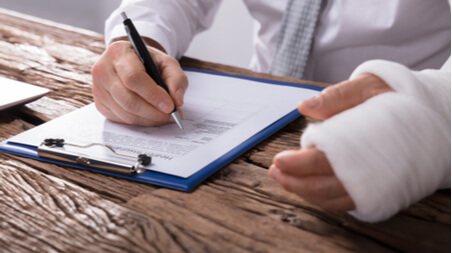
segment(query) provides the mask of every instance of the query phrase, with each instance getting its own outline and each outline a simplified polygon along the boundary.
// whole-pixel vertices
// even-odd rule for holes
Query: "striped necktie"
[[[270,74],[281,76],[291,77],[301,79],[303,75],[309,55],[311,44],[314,34],[316,25],[320,10],[322,0],[289,0],[286,7],[280,30],[276,49],[270,69]]]

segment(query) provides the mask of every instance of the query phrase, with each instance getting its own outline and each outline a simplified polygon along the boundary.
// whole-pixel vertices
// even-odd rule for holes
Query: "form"
[[[118,152],[136,155],[143,153],[152,156],[152,164],[144,168],[150,170],[184,178],[189,177],[204,167],[220,158],[225,154],[284,116],[296,109],[299,102],[316,95],[318,91],[296,87],[263,83],[239,78],[204,73],[193,71],[185,71],[189,81],[189,87],[185,95],[185,102],[181,108],[184,116],[182,122],[185,128],[182,132],[176,124],[172,124],[156,127],[135,126],[115,123],[104,118],[95,108],[92,104],[13,137],[8,141],[28,145],[37,146],[46,138],[62,138],[69,142],[78,144],[101,143],[108,145]],[[102,147],[95,147],[88,151],[74,148],[71,152],[89,153],[91,156],[120,162],[124,161]]]

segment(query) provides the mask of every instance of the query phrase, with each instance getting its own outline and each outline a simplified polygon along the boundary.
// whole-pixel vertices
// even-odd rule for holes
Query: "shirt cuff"
[[[152,39],[159,43],[165,50],[167,54],[175,58],[177,57],[176,50],[171,46],[169,38],[162,32],[158,32],[160,28],[156,27],[153,23],[141,22],[137,21],[139,22],[134,22],[135,27],[139,32],[142,37],[147,37]],[[113,39],[121,37],[127,36],[123,25],[116,25],[105,37],[105,41],[106,45],[109,45]]]

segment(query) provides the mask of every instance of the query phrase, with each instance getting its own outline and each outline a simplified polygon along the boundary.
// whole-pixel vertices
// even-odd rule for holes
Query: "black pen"
[[[127,16],[125,12],[122,12],[121,15],[123,19],[123,23],[129,39],[141,61],[144,65],[146,71],[153,80],[169,94],[170,94],[168,88],[164,82],[158,69],[153,60],[142,39],[131,20]],[[180,117],[180,116],[175,105],[173,110],[170,114],[174,120],[181,130],[183,130],[183,128]]]

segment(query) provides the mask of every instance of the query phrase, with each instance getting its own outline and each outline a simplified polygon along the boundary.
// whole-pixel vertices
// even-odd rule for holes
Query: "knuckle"
[[[175,69],[179,70],[181,70],[176,73],[179,73],[181,75],[181,80],[185,79],[182,76],[185,76],[185,74],[183,74],[182,67],[181,68],[180,64],[175,58],[168,56],[169,57],[171,58],[169,60]]]
[[[319,98],[321,107],[318,107],[316,113],[317,113],[316,117],[323,119],[327,118],[331,116],[331,112],[328,110],[327,110],[326,106],[328,103],[326,102],[330,100],[328,99],[331,99],[330,91],[329,91],[319,95],[318,100]],[[333,93],[335,92],[333,91],[332,91]]]
[[[150,116],[152,117],[146,118],[147,122],[148,125],[153,126],[160,126],[168,123],[169,121],[168,115],[166,115],[162,113],[158,113],[155,115]]]
[[[320,106],[317,107],[316,116],[324,119],[328,118],[332,116],[336,113],[337,109],[337,105],[342,103],[347,100],[346,93],[343,83],[332,86],[330,86],[323,91],[319,96]]]
[[[121,116],[123,117],[121,118],[124,123],[131,125],[137,124],[138,122],[138,118],[139,120],[138,116],[131,114],[127,113],[129,114],[125,114]]]
[[[334,210],[334,207],[327,201],[319,201],[321,202],[317,202],[316,205],[320,207],[321,209],[329,211]]]
[[[156,87],[149,87],[147,94],[142,94],[146,101],[151,102],[156,102],[158,98],[159,100],[160,95]]]
[[[293,190],[289,180],[286,179],[288,178],[282,177],[279,182],[282,187],[286,190],[290,192],[293,192]]]
[[[315,180],[311,182],[310,187],[310,194],[315,198],[319,200],[327,199],[326,198],[327,194],[328,195],[323,183],[321,181]]]
[[[158,86],[154,85],[150,86],[149,87],[146,94],[140,94],[147,102],[154,105],[158,105],[161,101],[168,100],[169,102],[173,102],[172,101],[167,93],[163,91],[163,89]]]
[[[371,74],[365,74],[357,78],[360,80],[359,85],[360,83],[362,88],[363,87],[361,90],[361,97],[362,101],[366,100],[382,93],[387,92],[392,90],[386,83],[386,82],[379,77],[375,75]]]
[[[161,54],[159,56],[161,63],[161,67],[164,69],[181,69],[181,67],[178,61],[174,58],[166,54]]]
[[[107,67],[103,58],[99,58],[96,62],[91,68],[91,72],[93,83],[99,83],[107,77],[106,71]]]
[[[95,105],[96,109],[104,116],[108,118],[109,118],[109,112],[105,107],[105,106],[100,103],[96,102]]]
[[[167,114],[160,113],[155,116],[154,116],[152,120],[154,121],[156,125],[162,125],[166,123],[168,123],[168,121],[169,119]]]
[[[189,84],[187,76],[182,72],[181,72],[179,76],[179,80],[178,81],[180,82],[178,82],[182,87],[187,88],[188,86],[188,82]]]
[[[105,54],[111,56],[115,56],[122,53],[124,49],[125,48],[130,46],[130,43],[126,41],[118,41],[111,43],[107,48]]]
[[[318,203],[318,206],[327,211],[340,211],[341,209],[341,205],[342,204],[338,203],[337,199],[332,199],[328,200],[322,201]]]
[[[138,100],[130,96],[124,96],[122,103],[122,107],[128,112],[137,112],[138,108]]]
[[[346,98],[345,90],[347,89],[343,88],[346,86],[336,85],[338,86],[334,86],[331,91],[331,96],[339,101],[340,101]]]
[[[331,167],[327,158],[324,152],[320,151],[321,150],[316,149],[314,153],[314,166],[317,168],[321,168],[321,170],[323,173],[332,172]]]
[[[375,96],[382,92],[374,87],[366,87],[362,89],[361,94],[361,100],[363,101]]]
[[[159,52],[158,54],[162,61],[167,63],[170,64],[177,64],[177,65],[179,64],[177,60],[174,58],[160,51],[157,52]]]
[[[100,74],[101,76],[103,66],[102,61],[100,58],[96,63],[92,66],[91,71],[93,78],[98,77]]]
[[[388,87],[367,87],[362,90],[361,95],[363,101],[378,95],[383,93],[391,91],[392,90]]]
[[[332,100],[339,101],[345,98],[346,97],[345,90],[347,83],[345,82],[339,84],[327,87],[321,94],[320,96],[323,97],[324,101],[327,100]]]
[[[91,86],[92,93],[94,97],[101,97],[101,89],[99,88],[95,82],[93,82],[93,84]]]
[[[177,68],[173,68],[172,73],[172,77],[178,86],[187,86],[188,84],[188,79],[183,71],[180,67],[175,67]]]
[[[123,82],[124,86],[131,90],[133,90],[139,85],[141,77],[140,78],[140,73],[139,73],[135,71],[131,71],[127,73],[126,72]]]

